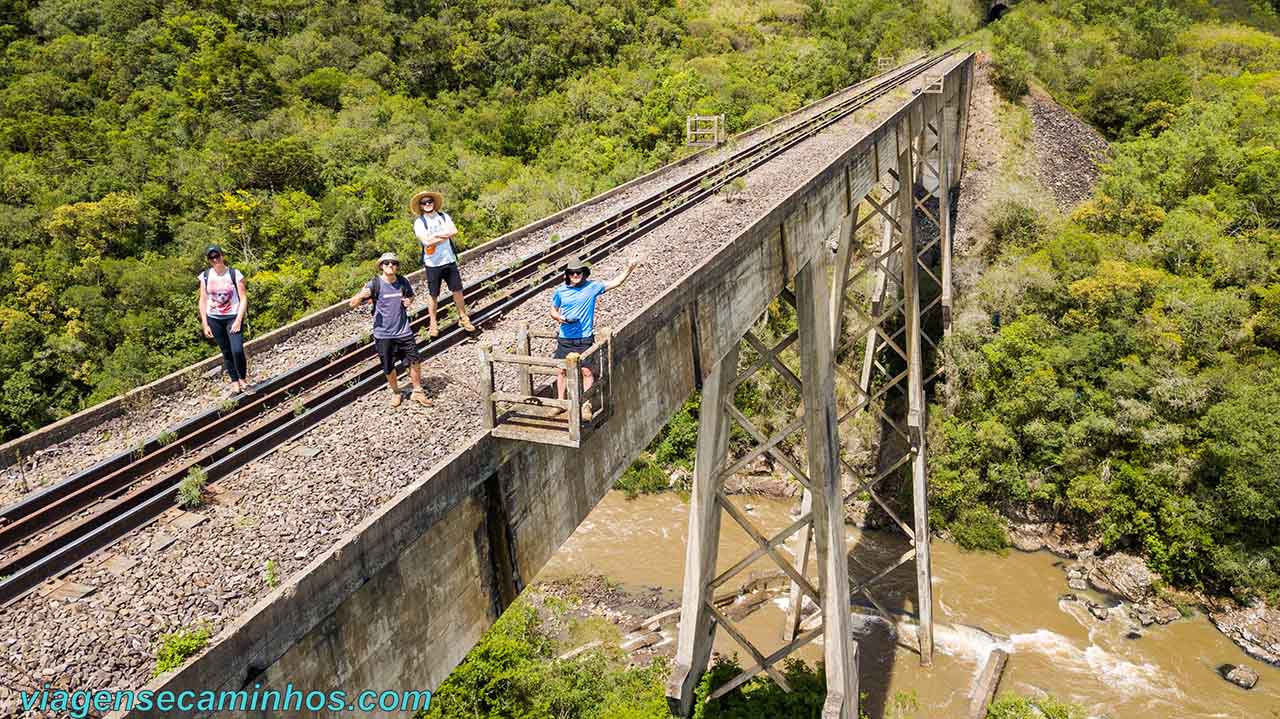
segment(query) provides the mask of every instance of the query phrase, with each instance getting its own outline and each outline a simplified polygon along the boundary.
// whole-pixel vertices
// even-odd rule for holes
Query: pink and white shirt
[[[219,275],[211,267],[198,275],[198,279],[204,286],[208,300],[207,305],[207,315],[213,317],[234,317],[238,315],[240,303],[240,294],[236,285],[243,278],[243,274],[237,270],[229,268],[228,272]]]

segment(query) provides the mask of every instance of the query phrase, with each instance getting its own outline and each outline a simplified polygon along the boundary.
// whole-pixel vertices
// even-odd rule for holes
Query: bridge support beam
[[[824,641],[827,696],[822,715],[823,719],[858,719],[859,687],[856,644],[850,632],[850,593],[844,508],[839,451],[841,446],[835,402],[834,369],[836,359],[834,351],[829,280],[830,255],[822,254],[800,271],[796,278],[801,365],[804,381],[802,394],[814,533],[817,547]]]
[[[709,581],[714,577],[718,555],[721,520],[719,497],[722,482],[720,470],[726,456],[730,422],[729,416],[722,408],[725,400],[732,401],[732,382],[737,377],[738,348],[736,344],[713,368],[703,387],[700,410],[693,485],[690,500],[688,536],[685,563],[686,569],[682,594],[681,621],[674,668],[668,684],[667,693],[672,712],[687,717],[692,710],[696,686],[709,661],[716,628],[710,609],[714,594]]]

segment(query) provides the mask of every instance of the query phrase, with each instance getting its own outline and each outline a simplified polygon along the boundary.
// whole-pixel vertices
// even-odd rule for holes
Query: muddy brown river
[[[1280,670],[1248,657],[1202,616],[1142,629],[1140,639],[1125,638],[1133,626],[1124,611],[1112,611],[1106,621],[1097,620],[1081,602],[1060,599],[1068,590],[1060,559],[1049,553],[976,554],[937,540],[933,544],[936,655],[933,667],[923,670],[914,651],[894,644],[889,623],[872,615],[855,615],[854,628],[860,639],[862,690],[870,694],[865,709],[874,717],[930,719],[964,716],[968,692],[984,658],[996,645],[1011,653],[1000,690],[1034,696],[1046,693],[1083,706],[1090,716],[1117,719],[1280,719]],[[539,579],[563,578],[577,574],[602,574],[627,587],[662,587],[677,593],[682,583],[688,504],[670,493],[631,500],[614,491],[605,498],[546,567]],[[888,532],[863,532],[849,528],[850,570],[856,576],[869,576],[902,552],[906,544]],[[876,595],[894,617],[903,645],[913,636],[914,567],[909,563],[890,576]],[[749,637],[766,652],[781,645],[785,595],[749,616],[742,624]],[[755,497],[734,497],[738,507],[753,506],[749,514],[760,527],[776,532],[790,524],[790,503]],[[722,571],[754,548],[749,538],[726,516],[723,522],[719,567]],[[1219,678],[1218,665],[1247,663],[1261,675],[1257,687],[1247,692]],[[724,632],[718,632],[717,651],[747,656]],[[916,711],[899,711],[892,698],[913,692],[919,707]],[[813,643],[799,654],[810,664],[821,658],[821,644]],[[1113,606],[1119,602],[1094,593],[1073,592]],[[765,557],[750,568],[769,572],[775,566]],[[795,537],[786,547],[794,556]]]

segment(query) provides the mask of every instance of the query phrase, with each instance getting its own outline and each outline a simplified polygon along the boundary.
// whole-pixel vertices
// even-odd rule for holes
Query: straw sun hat
[[[424,198],[429,197],[433,199],[434,203],[434,210],[438,212],[442,211],[444,204],[444,199],[441,193],[434,191],[421,191],[414,194],[411,199],[409,205],[409,209],[414,216],[422,216],[422,210],[420,206],[420,201]]]

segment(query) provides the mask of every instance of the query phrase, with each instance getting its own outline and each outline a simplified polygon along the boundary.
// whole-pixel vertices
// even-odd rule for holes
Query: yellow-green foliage
[[[245,332],[251,337],[348,295],[374,272],[370,260],[388,249],[415,255],[405,200],[415,188],[442,189],[463,249],[558,210],[681,156],[685,118],[690,113],[725,114],[731,132],[740,131],[873,73],[877,55],[896,56],[935,46],[976,25],[973,4],[952,0],[696,0],[592,0],[546,3],[505,0],[424,4],[375,0],[308,6],[304,12],[267,5],[178,3],[16,3],[0,26],[0,290],[0,442],[208,356],[214,349],[201,335],[193,300],[204,246],[217,242],[247,279],[251,310]]]
[[[183,629],[173,633],[162,635],[156,653],[156,663],[152,673],[153,677],[175,669],[182,665],[188,658],[196,654],[206,646],[210,637],[210,632],[207,626],[189,629]]]

